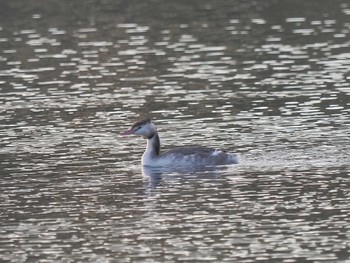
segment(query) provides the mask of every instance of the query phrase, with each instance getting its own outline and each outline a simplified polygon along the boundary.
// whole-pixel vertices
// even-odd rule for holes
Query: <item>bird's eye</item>
[[[136,130],[140,130],[142,127],[140,125],[139,128],[138,126]]]

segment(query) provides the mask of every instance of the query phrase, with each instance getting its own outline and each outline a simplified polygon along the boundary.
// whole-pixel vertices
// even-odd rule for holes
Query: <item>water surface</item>
[[[4,262],[286,262],[345,262],[349,259],[350,241],[350,205],[349,154],[350,120],[349,53],[350,5],[345,1],[265,1],[261,2],[233,1],[154,1],[142,3],[135,1],[28,1],[2,1],[0,11],[0,160],[1,174],[0,253]],[[165,150],[177,145],[198,144],[221,148],[238,153],[241,161],[239,165],[206,170],[151,170],[140,167],[140,157],[146,143],[140,138],[123,138],[118,135],[140,117],[150,116],[156,121]]]

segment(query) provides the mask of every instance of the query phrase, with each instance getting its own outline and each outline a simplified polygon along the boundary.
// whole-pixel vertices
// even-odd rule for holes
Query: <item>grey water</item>
[[[0,1],[0,262],[315,262],[348,262],[350,255],[350,180],[349,176],[350,100],[350,3],[345,0],[275,0],[257,1],[235,0],[171,1],[167,0],[137,1],[105,0],[98,1],[36,0]],[[152,117],[157,125],[164,149],[185,145],[198,144],[225,149],[240,155],[240,164],[216,169],[166,170],[143,169],[139,161],[146,144],[142,138],[118,136],[139,117]]]

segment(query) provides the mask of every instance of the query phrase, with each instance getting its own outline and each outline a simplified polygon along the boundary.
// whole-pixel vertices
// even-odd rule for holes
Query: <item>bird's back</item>
[[[222,151],[221,150],[203,146],[186,146],[182,147],[179,147],[168,151],[161,155],[162,158],[170,159],[181,164],[182,163],[191,163],[194,165],[217,165],[234,164],[238,163],[238,159],[236,155]]]

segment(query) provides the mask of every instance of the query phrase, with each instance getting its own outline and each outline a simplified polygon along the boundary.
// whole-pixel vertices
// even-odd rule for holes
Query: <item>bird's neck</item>
[[[147,145],[146,150],[144,154],[144,155],[152,157],[155,156],[159,156],[160,152],[160,139],[158,134],[156,130],[155,133],[147,139]]]

